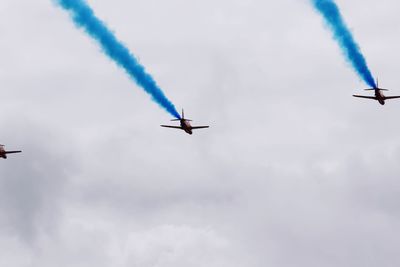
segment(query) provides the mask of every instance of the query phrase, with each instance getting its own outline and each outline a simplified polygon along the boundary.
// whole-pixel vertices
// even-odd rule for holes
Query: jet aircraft
[[[21,153],[23,151],[6,151],[4,147],[4,145],[0,145],[0,158],[8,159],[7,158],[7,154]]]
[[[185,119],[184,114],[184,110],[182,110],[182,115],[181,119],[174,119],[170,121],[180,121],[180,126],[161,125],[160,126],[162,127],[178,129],[183,130],[187,133],[191,135],[192,135],[193,131],[192,130],[198,129],[209,128],[209,126],[191,126],[190,121],[193,121],[189,119]]]
[[[379,88],[378,79],[376,88],[374,88],[364,89],[367,91],[375,91],[375,96],[367,96],[357,95],[353,95],[353,97],[369,99],[377,100],[381,105],[385,105],[385,100],[392,99],[400,98],[400,96],[385,96],[382,91],[388,91],[388,89]]]

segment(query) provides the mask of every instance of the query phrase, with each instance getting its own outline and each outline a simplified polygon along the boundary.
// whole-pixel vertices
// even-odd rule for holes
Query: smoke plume
[[[181,118],[175,107],[167,98],[150,74],[147,73],[145,69],[128,49],[117,38],[94,13],[94,12],[85,0],[54,0],[58,5],[69,11],[74,21],[77,26],[84,29],[88,35],[98,42],[104,52],[108,56],[127,72],[129,76],[149,94],[150,94],[155,102],[156,102],[174,117]]]

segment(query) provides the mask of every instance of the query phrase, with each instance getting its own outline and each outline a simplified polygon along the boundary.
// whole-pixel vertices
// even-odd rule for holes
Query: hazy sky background
[[[0,141],[10,149],[21,149],[25,152],[0,162],[0,266],[15,267],[91,266],[106,267],[175,267],[356,266],[399,266],[400,175],[400,102],[394,100],[381,107],[377,102],[350,97],[366,87],[346,63],[321,18],[307,0],[168,0],[89,0],[97,13],[140,60],[179,109],[183,107],[195,124],[211,124],[211,129],[196,131],[193,136],[159,127],[171,118],[131,81],[123,71],[102,54],[96,43],[80,30],[76,29],[67,13],[48,0],[1,0],[0,5],[0,71],[1,91]],[[339,0],[339,5],[363,52],[374,75],[379,76],[381,86],[392,90],[389,94],[400,95],[398,67],[400,61],[399,2],[394,0]]]

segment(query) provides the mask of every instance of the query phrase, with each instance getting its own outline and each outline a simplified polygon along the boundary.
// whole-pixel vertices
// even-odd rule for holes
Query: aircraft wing
[[[183,129],[183,128],[179,126],[175,126],[163,125],[159,125],[162,127],[170,128],[179,129]]]
[[[393,99],[400,98],[400,96],[385,96],[385,99]]]
[[[198,129],[209,128],[209,126],[195,126],[191,127],[191,129]]]
[[[354,95],[352,96],[354,97],[363,98],[377,100],[376,97],[368,96]]]
[[[23,151],[6,151],[5,154],[12,154],[16,153],[20,153]]]

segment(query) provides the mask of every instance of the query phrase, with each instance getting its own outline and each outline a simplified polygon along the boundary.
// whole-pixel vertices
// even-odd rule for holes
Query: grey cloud
[[[0,220],[3,227],[2,234],[15,236],[23,242],[34,245],[38,236],[42,232],[52,233],[57,230],[58,221],[62,215],[60,208],[65,190],[68,186],[69,178],[78,168],[76,162],[70,155],[73,155],[72,147],[69,155],[57,150],[66,146],[54,135],[59,134],[51,126],[33,122],[27,118],[23,119],[17,116],[10,121],[2,121],[2,138],[17,149],[23,148],[23,154],[10,156],[8,160],[2,162],[1,179],[1,213]]]
[[[155,1],[89,1],[96,11],[139,58],[178,108],[184,107],[187,115],[198,123],[210,123],[211,129],[197,132],[192,136],[158,127],[170,118],[118,68],[104,56],[93,41],[74,27],[67,14],[47,1],[2,1],[0,11],[0,54],[1,142],[12,148],[21,148],[25,152],[0,163],[0,266],[15,266],[251,266],[397,266],[399,262],[397,225],[399,220],[398,195],[399,126],[396,122],[399,106],[394,100],[383,107],[371,102],[352,99],[351,95],[364,86],[346,64],[319,17],[305,1]],[[382,85],[394,89],[390,93],[396,94],[398,51],[396,1],[338,1],[373,71],[379,76]]]

